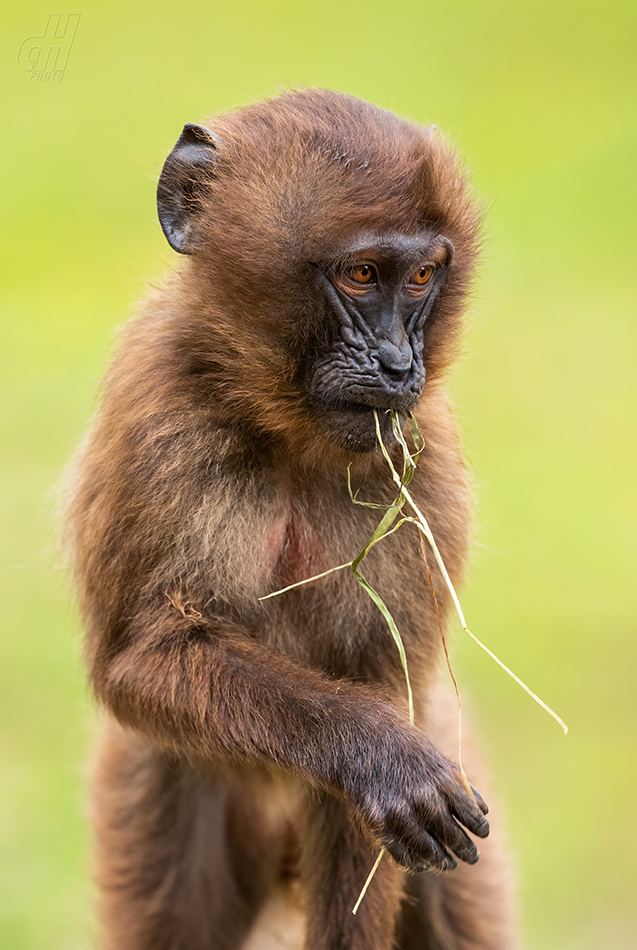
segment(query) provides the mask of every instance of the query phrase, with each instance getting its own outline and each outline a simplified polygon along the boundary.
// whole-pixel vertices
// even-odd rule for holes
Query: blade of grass
[[[464,769],[462,759],[462,704],[458,684],[452,668],[445,634],[431,573],[427,559],[424,539],[421,534],[420,542],[421,554],[428,578],[432,599],[435,611],[448,670],[451,679],[454,687],[458,709],[458,763],[464,785],[475,802],[475,796]]]
[[[384,855],[386,853],[386,849],[382,848],[373,866],[354,906],[351,914],[356,915],[360,906]]]
[[[336,572],[352,566],[353,561],[350,561],[332,568],[313,576],[294,583],[283,588],[262,596],[257,599],[260,601],[264,601],[317,580]]]
[[[402,639],[395,622],[390,612],[382,599],[376,591],[363,576],[355,566],[357,562],[354,562],[353,568],[356,578],[359,583],[371,598],[383,616],[390,630],[398,649],[402,667],[404,672],[407,687],[409,712],[409,720],[412,725],[414,724],[414,715],[413,694],[409,677],[406,653]]]
[[[478,646],[482,649],[526,691],[528,695],[550,715],[562,728],[565,735],[568,731],[568,727],[561,718],[545,703],[512,671],[470,631],[465,618],[458,598],[428,523],[425,517],[416,504],[403,480],[396,470],[383,442],[376,410],[374,410],[377,436],[384,456],[390,468],[393,480],[399,488],[400,493],[416,515],[415,523],[426,538],[431,547],[457,612],[462,628]]]

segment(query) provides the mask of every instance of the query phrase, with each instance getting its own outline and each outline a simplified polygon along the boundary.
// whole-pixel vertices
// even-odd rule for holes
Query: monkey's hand
[[[399,727],[392,735],[383,737],[376,747],[360,752],[357,763],[352,770],[350,786],[347,790],[355,805],[355,813],[364,831],[371,834],[402,867],[414,872],[428,869],[445,871],[454,869],[458,864],[453,855],[472,865],[478,860],[478,850],[461,825],[482,839],[489,834],[489,825],[485,817],[488,807],[475,789],[473,797],[465,785],[459,768],[443,755],[421,731],[413,728]]]

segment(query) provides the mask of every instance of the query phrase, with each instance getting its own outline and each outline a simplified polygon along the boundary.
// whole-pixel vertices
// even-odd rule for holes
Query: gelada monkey
[[[347,479],[363,501],[390,504],[396,491],[378,444],[374,417],[398,468],[403,458],[386,410],[415,414],[426,446],[409,489],[428,517],[454,583],[461,577],[468,537],[470,495],[444,388],[445,370],[452,360],[476,252],[479,215],[457,159],[431,129],[422,128],[357,99],[326,90],[292,92],[184,128],[160,175],[158,216],[168,243],[184,258],[126,329],[105,382],[99,413],[74,465],[67,517],[86,632],[92,688],[106,711],[94,782],[96,869],[106,947],[112,950],[207,950],[300,945],[310,950],[408,950],[500,950],[513,946],[492,840],[476,843],[488,834],[485,802],[468,790],[453,759],[442,751],[446,700],[439,698],[440,636],[417,531],[407,526],[375,547],[365,561],[365,575],[388,605],[404,640],[415,697],[416,725],[409,724],[404,671],[385,618],[348,571],[339,571],[265,601],[262,596],[351,560],[365,547],[383,512],[351,503]],[[356,916],[351,911],[381,847],[387,850]],[[271,907],[302,920],[296,945]],[[431,568],[441,610],[447,601],[441,575]]]

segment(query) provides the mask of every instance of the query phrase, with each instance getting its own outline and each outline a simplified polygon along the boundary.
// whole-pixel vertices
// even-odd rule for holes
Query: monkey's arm
[[[154,616],[143,617],[144,630],[128,637],[128,644],[100,667],[94,678],[97,693],[122,722],[135,728],[165,750],[181,755],[282,768],[351,802],[359,822],[405,867],[451,869],[456,863],[446,849],[472,864],[477,858],[477,849],[458,823],[483,838],[488,832],[483,801],[473,801],[462,784],[457,768],[417,729],[410,726],[393,706],[382,701],[369,689],[304,668],[285,657],[273,653],[228,624],[197,625],[185,618],[173,618],[171,605],[161,606]]]

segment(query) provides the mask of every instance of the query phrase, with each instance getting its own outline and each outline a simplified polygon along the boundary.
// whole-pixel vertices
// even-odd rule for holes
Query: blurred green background
[[[0,645],[0,946],[9,950],[74,950],[91,947],[95,929],[91,912],[84,784],[95,712],[83,680],[79,626],[53,546],[54,486],[94,407],[96,383],[106,364],[115,329],[172,257],[154,216],[157,171],[184,123],[273,93],[282,86],[319,85],[347,91],[420,121],[435,122],[459,144],[490,207],[485,255],[472,308],[466,356],[452,382],[478,487],[480,512],[474,566],[462,600],[471,628],[570,723],[568,737],[476,647],[455,636],[454,661],[464,700],[478,722],[514,853],[526,950],[633,950],[637,945],[637,838],[635,720],[636,409],[637,5],[633,2],[461,0],[446,4],[396,0],[392,3],[201,2],[166,6],[115,2],[75,5],[81,17],[63,81],[33,81],[16,60],[23,39],[43,34],[51,6],[35,2],[3,11],[0,42],[1,166],[2,462],[2,630]]]

